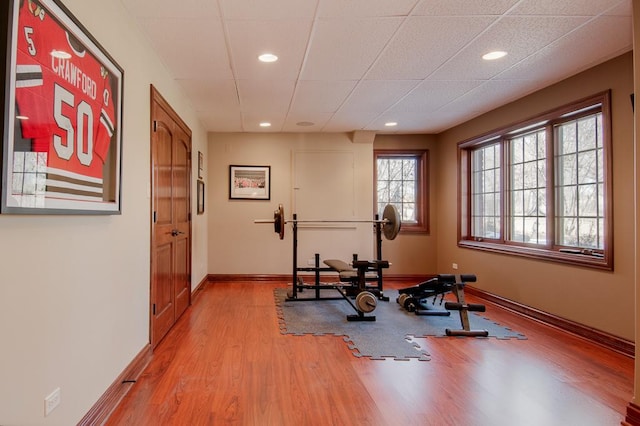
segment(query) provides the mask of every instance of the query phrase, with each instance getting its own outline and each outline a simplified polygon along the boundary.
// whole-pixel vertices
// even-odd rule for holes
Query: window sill
[[[401,224],[400,234],[430,234],[429,230],[427,227],[418,225],[413,225]]]
[[[557,251],[530,247],[526,247],[483,241],[462,240],[458,242],[458,247],[511,255],[532,259],[548,261],[585,267],[613,271],[613,263],[610,256],[599,257],[595,256],[581,254],[565,253]]]

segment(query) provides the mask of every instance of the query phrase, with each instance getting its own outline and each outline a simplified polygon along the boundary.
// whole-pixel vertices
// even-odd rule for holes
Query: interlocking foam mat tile
[[[297,300],[287,300],[288,288],[279,288],[274,290],[274,294],[281,333],[295,335],[333,335],[342,337],[355,356],[373,359],[385,359],[404,360],[415,359],[426,361],[430,359],[430,355],[411,339],[434,336],[455,339],[467,339],[471,337],[447,337],[445,329],[461,329],[460,316],[453,310],[450,316],[418,316],[403,309],[396,302],[397,290],[385,290],[384,295],[390,298],[390,302],[378,301],[376,309],[366,316],[376,316],[376,321],[351,322],[347,320],[347,316],[357,313],[345,299],[333,300],[305,300],[315,298],[315,291],[307,290],[297,293]],[[476,339],[496,338],[501,339],[527,339],[524,335],[502,326],[483,316],[470,312],[469,319],[471,329],[487,330],[490,337],[472,337]],[[341,297],[337,290],[321,289],[321,297]]]

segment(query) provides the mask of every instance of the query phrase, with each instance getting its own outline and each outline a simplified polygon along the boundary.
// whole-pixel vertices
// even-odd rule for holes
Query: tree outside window
[[[376,210],[381,219],[384,208],[388,203],[394,205],[400,214],[402,221],[401,232],[428,232],[428,151],[424,150],[415,151],[381,150],[374,151],[375,163],[376,191],[375,197]]]

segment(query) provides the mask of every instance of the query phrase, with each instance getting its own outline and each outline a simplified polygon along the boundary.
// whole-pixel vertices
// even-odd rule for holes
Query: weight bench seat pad
[[[323,262],[328,266],[334,269],[339,272],[354,271],[356,270],[352,267],[352,266],[345,262],[341,260],[333,259],[328,259]]]
[[[355,279],[359,276],[357,270],[347,263],[341,260],[335,259],[328,259],[323,261],[326,265],[336,270],[339,274],[340,280],[345,281]],[[377,274],[374,272],[366,272],[365,275],[366,278],[374,279],[377,278]]]

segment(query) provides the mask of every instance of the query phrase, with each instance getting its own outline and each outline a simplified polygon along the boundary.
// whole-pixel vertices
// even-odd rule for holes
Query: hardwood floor
[[[488,303],[486,315],[493,320],[525,334],[528,340],[508,340],[465,338],[423,338],[415,340],[432,355],[430,361],[372,360],[354,357],[340,337],[282,335],[279,330],[272,290],[286,284],[234,282],[208,284],[198,291],[193,304],[155,350],[150,364],[109,419],[107,425],[214,425],[227,424],[250,425],[524,425],[620,425],[633,391],[633,360],[574,336],[508,312]],[[483,301],[467,296],[470,303]],[[390,289],[394,283],[384,283]]]

